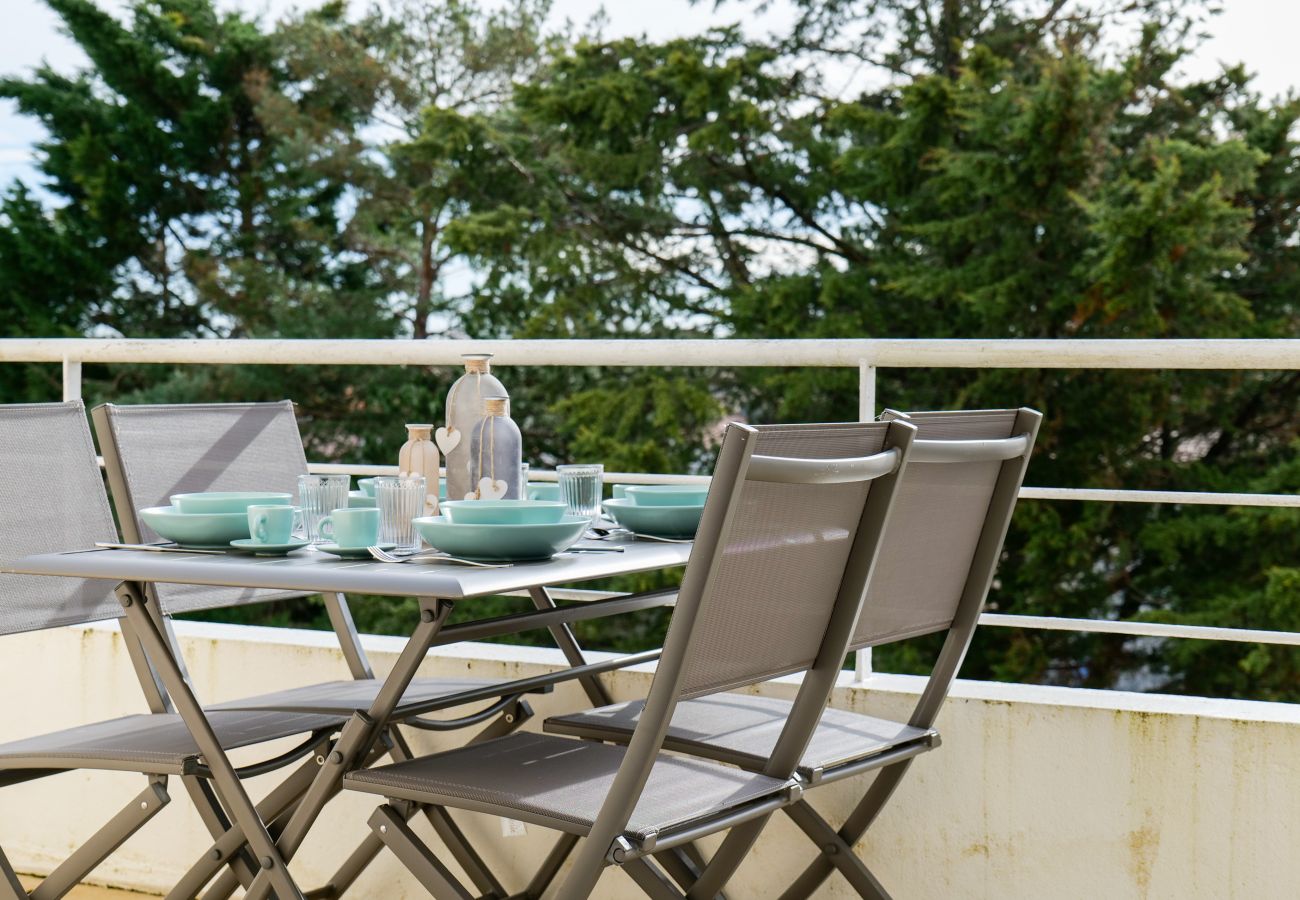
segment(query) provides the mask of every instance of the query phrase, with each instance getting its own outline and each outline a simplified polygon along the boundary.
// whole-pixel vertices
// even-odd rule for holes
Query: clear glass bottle
[[[524,499],[521,477],[522,439],[520,431],[509,415],[509,398],[498,396],[484,398],[479,422],[473,427],[469,447],[470,489],[466,499]]]
[[[472,430],[483,418],[484,398],[489,397],[508,397],[508,393],[501,383],[490,371],[491,354],[464,354],[465,373],[453,385],[448,394],[446,409],[446,425],[437,432],[438,444],[442,450],[446,468],[446,498],[451,499],[463,499],[476,488],[470,480],[470,443]]]

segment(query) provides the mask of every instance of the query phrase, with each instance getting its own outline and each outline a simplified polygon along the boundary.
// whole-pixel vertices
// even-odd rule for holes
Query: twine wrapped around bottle
[[[407,424],[408,439],[399,451],[399,475],[421,475],[425,477],[426,495],[423,515],[437,515],[439,510],[438,496],[439,490],[439,450],[431,436],[433,428],[432,424]]]
[[[521,434],[509,415],[508,398],[503,396],[484,397],[482,417],[475,427],[471,438],[470,469],[470,488],[464,499],[522,499],[523,493],[521,478],[522,448]]]
[[[462,357],[466,371],[452,386],[447,396],[445,425],[436,430],[435,439],[444,456],[447,473],[447,497],[458,499],[478,490],[471,478],[470,435],[483,416],[483,400],[488,397],[509,397],[506,389],[491,372],[491,354],[467,354]]]

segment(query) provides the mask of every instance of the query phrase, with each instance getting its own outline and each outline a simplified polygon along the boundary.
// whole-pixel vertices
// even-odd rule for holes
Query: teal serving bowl
[[[250,532],[247,512],[221,513],[183,513],[170,506],[141,509],[140,515],[146,525],[162,537],[188,547],[227,549],[231,541],[250,538]]]
[[[376,489],[375,485],[376,477],[366,477],[357,479],[358,488],[367,496],[373,498],[375,494]]]
[[[698,506],[703,504],[708,492],[708,485],[630,485],[625,488],[625,497],[638,506]]]
[[[604,501],[604,509],[619,525],[635,533],[677,539],[694,537],[703,512],[703,503],[691,506],[646,506],[635,503],[630,497]]]
[[[552,482],[528,482],[526,488],[527,495],[530,500],[539,500],[560,501],[559,484]]]
[[[202,492],[172,495],[170,499],[173,507],[177,512],[188,515],[195,514],[246,514],[248,507],[254,505],[291,505],[292,494],[283,492]]]
[[[375,498],[360,490],[358,491],[349,491],[348,508],[373,508],[377,506],[377,502]]]
[[[531,561],[548,559],[579,541],[591,523],[588,517],[565,516],[558,523],[516,525],[488,524],[456,524],[443,516],[419,517],[413,520],[414,527],[431,546],[455,556],[482,561]]]
[[[551,524],[560,522],[565,513],[566,505],[558,501],[501,499],[501,500],[446,501],[441,507],[446,517],[454,524],[493,524],[510,525]]]

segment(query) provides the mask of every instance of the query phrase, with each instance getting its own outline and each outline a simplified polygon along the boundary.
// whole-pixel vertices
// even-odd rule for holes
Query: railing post
[[[863,360],[859,364],[859,399],[858,420],[862,422],[873,421],[875,417],[876,399],[876,367]],[[872,672],[872,648],[864,648],[855,652],[855,682],[860,683],[867,681]]]
[[[62,397],[64,403],[82,399],[82,364],[80,359],[73,358],[65,355],[62,362]]]

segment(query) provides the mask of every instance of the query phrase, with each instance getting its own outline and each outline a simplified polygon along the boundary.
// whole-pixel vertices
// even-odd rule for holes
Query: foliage
[[[659,43],[546,27],[546,0],[484,6],[407,2],[352,14],[335,2],[271,25],[216,10],[210,0],[141,0],[123,25],[85,0],[48,0],[93,64],[72,78],[46,69],[0,81],[0,93],[46,124],[41,186],[11,185],[0,208],[0,309],[22,334],[79,334],[365,337],[933,337],[1050,338],[1293,336],[1300,275],[1295,97],[1265,101],[1239,66],[1200,82],[1176,74],[1209,19],[1205,5],[1179,0],[1066,4],[1049,0],[801,0],[791,33],[758,40],[738,25]],[[1038,484],[1087,487],[1294,492],[1300,376],[1268,373],[938,369],[880,373],[880,399],[898,408],[1033,405],[1049,414],[1029,478]],[[1300,578],[1287,547],[1292,511],[1032,502],[1020,506],[992,600],[1001,611],[1085,617],[1141,618],[1295,630]],[[720,422],[855,418],[855,374],[830,369],[713,371],[517,368],[506,374],[535,465],[581,457],[624,469],[707,471]],[[117,400],[296,399],[312,457],[377,462],[394,457],[402,420],[436,418],[452,372],[373,367],[118,368],[87,371],[90,392]],[[964,672],[970,676],[1295,699],[1295,652],[1246,644],[1101,640],[1063,632],[983,632]],[[627,650],[656,640],[663,616],[587,626],[594,642]],[[0,384],[5,399],[37,399],[54,390],[48,371],[8,368]],[[919,669],[934,648],[922,642],[876,652],[878,665]],[[361,604],[362,627],[398,628],[392,605]],[[285,620],[320,620],[319,610],[298,606]]]

